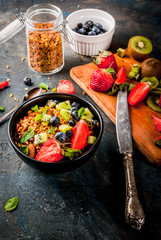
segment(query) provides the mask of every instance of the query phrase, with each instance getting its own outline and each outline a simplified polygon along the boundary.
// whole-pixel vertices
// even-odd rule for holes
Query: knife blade
[[[123,161],[124,167],[126,186],[126,192],[125,213],[125,218],[127,223],[133,228],[137,230],[140,230],[145,221],[145,217],[142,206],[138,198],[138,195],[135,181],[134,170],[133,162],[132,157],[133,152],[132,139],[131,127],[130,123],[128,107],[127,94],[127,88],[125,85],[124,91],[119,91],[118,94],[117,98],[116,119],[116,131],[118,144],[120,153],[124,155]]]

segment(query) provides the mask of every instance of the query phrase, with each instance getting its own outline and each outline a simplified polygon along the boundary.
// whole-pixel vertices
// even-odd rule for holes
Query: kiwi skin
[[[135,36],[131,38],[130,37],[128,44],[128,51],[129,55],[133,57],[134,59],[142,61],[148,58],[149,58],[149,54],[151,53],[152,49],[152,45],[149,39],[146,38],[141,36]],[[136,50],[138,49],[134,49],[133,45],[132,47],[132,42],[136,40],[134,39],[137,39],[138,37],[138,41],[140,38],[140,41],[147,41],[149,45],[149,52],[147,48],[147,53],[143,53]]]
[[[142,78],[147,77],[156,77],[157,79],[161,78],[161,61],[160,61],[157,59],[153,58],[150,58],[146,59],[146,60],[142,62],[141,67],[141,76]]]

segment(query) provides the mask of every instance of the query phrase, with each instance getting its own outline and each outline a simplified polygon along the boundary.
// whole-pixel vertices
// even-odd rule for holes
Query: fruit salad
[[[15,134],[15,143],[22,152],[30,157],[40,161],[47,162],[56,162],[61,160],[70,159],[72,160],[80,155],[89,147],[94,144],[97,139],[95,132],[97,131],[99,126],[99,122],[94,116],[90,109],[84,106],[82,106],[77,102],[70,102],[69,100],[62,102],[57,101],[59,100],[48,100],[45,106],[40,106],[36,105],[31,108],[24,117],[19,120],[16,125]]]

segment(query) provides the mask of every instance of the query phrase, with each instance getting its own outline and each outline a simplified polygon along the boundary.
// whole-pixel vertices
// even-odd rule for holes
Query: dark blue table
[[[102,141],[97,151],[87,163],[78,169],[67,173],[56,175],[46,174],[31,168],[21,161],[15,153],[9,142],[7,135],[7,121],[0,128],[0,239],[13,239],[28,240],[32,239],[41,240],[45,239],[58,240],[74,239],[79,240],[128,240],[153,239],[157,240],[161,239],[161,169],[149,163],[147,159],[134,147],[134,160],[135,174],[139,197],[144,209],[146,219],[143,228],[138,232],[130,228],[126,223],[124,217],[125,193],[125,185],[122,158],[119,154],[117,144],[115,126],[102,111],[104,121],[104,132]],[[62,9],[65,17],[70,13],[78,9],[89,8],[98,8],[106,11],[112,14],[116,20],[116,29],[110,50],[114,52],[120,47],[126,48],[129,38],[135,35],[141,35],[150,38],[153,44],[154,48],[152,55],[161,60],[161,6],[160,1],[129,1],[119,1],[115,0],[111,1],[72,1],[74,0],[67,1],[64,0],[60,1],[50,1]],[[34,74],[29,68],[26,59],[23,63],[20,58],[24,57],[27,58],[26,53],[25,30],[23,30],[0,47],[0,75],[10,78],[10,87],[0,92],[0,104],[6,108],[5,112],[9,111],[17,104],[13,99],[8,96],[12,93],[21,101],[23,96],[26,92],[23,82],[24,77],[33,75],[34,86],[36,86],[41,82],[52,83],[51,88],[55,86],[60,79],[70,79],[69,75],[69,71],[72,67],[90,62],[90,58],[84,57],[72,52],[67,43],[65,45],[65,66],[61,72],[55,75],[51,76],[51,80],[44,76]],[[15,14],[25,10],[31,5],[41,1],[8,1],[0,1],[0,30],[15,19]],[[12,212],[5,212],[4,205],[8,199],[15,196],[19,196],[19,203],[16,210]],[[74,83],[76,90],[76,94],[82,96],[82,90]],[[87,95],[83,97],[93,102]],[[8,70],[5,65],[11,65]],[[0,117],[4,114],[0,112]]]

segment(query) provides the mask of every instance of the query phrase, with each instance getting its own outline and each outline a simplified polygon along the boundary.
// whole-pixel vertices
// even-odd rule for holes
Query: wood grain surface
[[[157,147],[154,143],[156,139],[161,135],[155,128],[152,116],[154,114],[161,118],[161,114],[157,113],[152,110],[147,106],[145,101],[140,103],[139,103],[133,107],[129,106],[129,112],[132,129],[132,134],[134,142],[140,151],[146,156],[149,161],[158,165],[161,165],[161,149]],[[90,88],[90,80],[93,70],[97,69],[97,67],[94,63],[90,63],[85,65],[75,67],[71,69],[70,74],[73,80],[90,96],[93,100],[104,112],[115,124],[116,116],[116,104],[117,96],[109,96],[103,93],[98,92],[94,91]],[[123,58],[119,58],[115,53],[116,62],[117,60],[118,67],[125,66],[127,76],[132,66],[135,62],[140,65],[141,63],[128,56]]]

